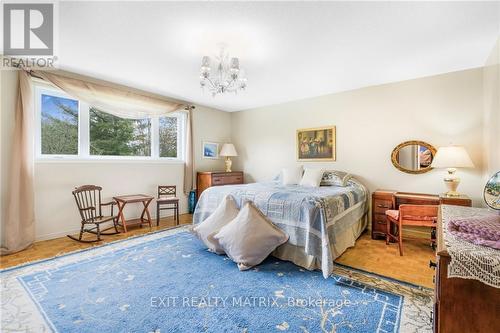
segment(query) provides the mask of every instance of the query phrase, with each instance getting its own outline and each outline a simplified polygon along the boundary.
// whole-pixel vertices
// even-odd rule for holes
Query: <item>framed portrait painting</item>
[[[297,130],[296,139],[297,159],[300,161],[336,161],[336,130],[335,126],[329,126],[327,127],[323,127]]]
[[[217,159],[219,158],[218,153],[219,155],[219,144],[217,143],[204,141],[203,144],[203,149],[202,154],[203,152],[203,158],[210,159]]]

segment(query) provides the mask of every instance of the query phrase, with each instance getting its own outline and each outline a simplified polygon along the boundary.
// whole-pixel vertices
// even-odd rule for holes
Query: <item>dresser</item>
[[[244,179],[243,172],[239,171],[227,172],[214,172],[211,171],[207,172],[197,172],[197,197],[199,198],[202,192],[206,189],[212,186],[230,185],[237,184],[244,184]]]
[[[441,206],[437,227],[437,243],[436,262],[430,265],[436,267],[435,282],[435,303],[433,311],[433,324],[435,333],[475,332],[479,333],[498,332],[500,328],[500,289],[486,284],[476,279],[456,277],[448,278],[448,270],[451,260],[450,251],[457,251],[457,243],[451,244],[446,240],[445,230],[446,222],[453,218],[463,218],[467,216],[481,214],[496,214],[481,208],[471,208],[448,206]],[[474,272],[473,262],[498,263],[500,258],[500,251],[487,248],[479,251],[484,258],[477,260],[467,260],[465,256],[460,256],[459,263],[460,267],[467,267],[467,271]]]
[[[376,190],[372,195],[372,227],[371,229],[372,239],[383,238],[385,240],[387,219],[385,213],[386,210],[398,209],[400,204],[433,205],[440,205],[442,204],[464,206],[471,206],[472,203],[470,198],[464,195],[457,197],[447,197],[444,195],[439,195],[418,193],[402,192],[391,190]]]

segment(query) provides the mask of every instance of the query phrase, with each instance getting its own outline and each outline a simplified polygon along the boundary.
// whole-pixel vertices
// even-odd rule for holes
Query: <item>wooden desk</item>
[[[401,192],[390,190],[376,190],[372,195],[372,226],[371,231],[372,235],[372,239],[381,238],[385,239],[387,219],[385,215],[386,210],[398,209],[400,204],[431,205],[439,205],[443,204],[465,206],[471,206],[471,199],[464,195],[457,197],[447,197],[443,194],[439,195],[419,193]]]
[[[127,230],[127,223],[123,213],[124,207],[125,209],[126,204],[131,203],[143,203],[143,210],[138,224],[141,226],[145,223],[148,223],[151,228],[151,217],[148,208],[149,205],[154,198],[154,197],[146,195],[140,194],[134,194],[132,195],[127,195],[112,197],[117,203],[119,211],[118,214],[120,221],[121,219],[121,224],[119,224],[123,229],[126,234]],[[144,219],[144,215],[146,215],[148,219]]]

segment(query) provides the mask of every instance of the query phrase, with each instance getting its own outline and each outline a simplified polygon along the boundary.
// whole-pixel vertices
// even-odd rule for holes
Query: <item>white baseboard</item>
[[[35,242],[53,239],[57,238],[64,237],[69,234],[70,235],[78,234],[80,231],[79,227],[78,229],[74,229],[53,233],[51,233],[43,235],[37,235],[35,239]],[[151,214],[151,218],[154,224],[156,223],[156,215]],[[170,214],[162,215],[162,218],[168,217],[172,217],[173,213]],[[135,219],[139,219],[141,217],[137,217],[127,218],[131,220]],[[179,212],[180,215],[185,214],[187,214],[187,210],[186,212]]]
[[[73,230],[69,230],[61,232],[46,234],[47,235],[42,235],[36,236],[35,242],[53,239],[63,237],[69,234],[70,235],[76,234],[79,233],[80,229],[75,229]]]

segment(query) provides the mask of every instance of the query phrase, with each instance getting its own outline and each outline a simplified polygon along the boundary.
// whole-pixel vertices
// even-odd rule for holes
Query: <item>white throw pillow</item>
[[[235,219],[226,225],[216,234],[212,236],[213,238],[233,261],[237,263],[240,270],[245,270],[261,263],[277,246],[284,244],[290,237],[271,222],[250,202],[246,202]]]
[[[233,197],[228,195],[224,197],[222,201],[213,213],[209,217],[199,224],[193,227],[191,230],[199,239],[203,241],[210,251],[220,254],[224,254],[224,250],[219,247],[218,244],[210,241],[210,236],[218,232],[223,227],[234,219],[239,214],[239,210]]]
[[[282,181],[283,185],[294,185],[299,184],[302,177],[303,170],[302,166],[298,167],[294,167],[286,168],[282,169]]]
[[[305,171],[303,176],[300,182],[300,185],[304,186],[313,187],[319,187],[320,184],[323,176],[323,171],[324,170],[320,169],[307,168]]]

